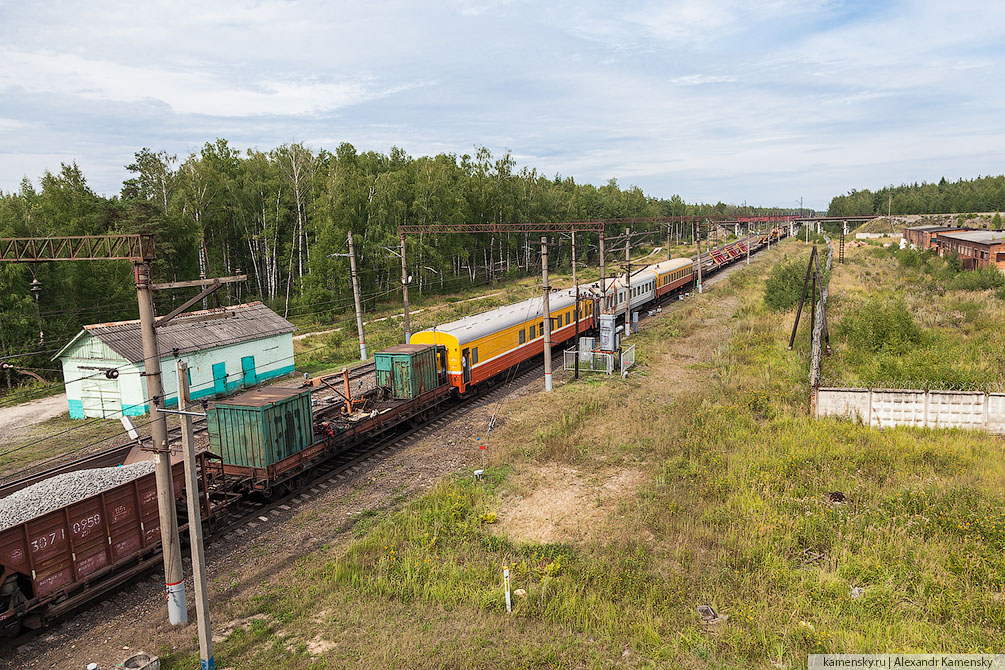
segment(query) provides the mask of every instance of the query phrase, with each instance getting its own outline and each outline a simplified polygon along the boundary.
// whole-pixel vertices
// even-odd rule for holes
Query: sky
[[[184,157],[220,136],[240,148],[267,149],[300,141],[316,150],[350,142],[360,151],[400,147],[412,156],[473,153],[475,145],[512,152],[519,165],[600,185],[612,177],[656,197],[770,206],[826,208],[831,197],[851,190],[947,177],[951,180],[1005,172],[1005,1],[690,0],[599,2],[442,1],[196,2],[32,2],[0,0],[0,191],[16,191],[20,183],[75,160],[97,193],[118,194],[134,153],[144,147]]]

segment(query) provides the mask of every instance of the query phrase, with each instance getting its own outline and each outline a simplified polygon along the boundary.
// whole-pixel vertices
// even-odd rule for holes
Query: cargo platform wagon
[[[208,464],[211,489],[219,502],[255,491],[269,497],[283,494],[298,487],[316,466],[343,450],[378,442],[393,433],[426,420],[435,408],[451,396],[446,374],[446,348],[429,345],[407,344],[376,352],[372,374],[350,386],[348,373],[344,385],[326,383],[320,388],[264,387],[217,401],[206,412],[211,452],[221,458]]]

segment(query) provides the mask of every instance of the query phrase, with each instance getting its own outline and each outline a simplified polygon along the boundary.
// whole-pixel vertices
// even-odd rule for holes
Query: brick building
[[[910,246],[922,250],[926,250],[935,246],[936,238],[939,233],[959,232],[967,230],[961,227],[943,226],[918,226],[909,228],[904,231],[904,237]]]
[[[1005,231],[966,231],[962,232],[938,233],[936,242],[938,246],[940,256],[944,256],[948,253],[956,253],[963,262],[964,268],[971,269],[983,267],[996,267],[1000,270],[1005,271]]]

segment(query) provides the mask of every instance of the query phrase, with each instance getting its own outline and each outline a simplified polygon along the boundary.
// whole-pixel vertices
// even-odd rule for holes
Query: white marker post
[[[512,612],[512,607],[510,587],[510,579],[508,567],[504,567],[504,585],[506,605],[507,612]]]

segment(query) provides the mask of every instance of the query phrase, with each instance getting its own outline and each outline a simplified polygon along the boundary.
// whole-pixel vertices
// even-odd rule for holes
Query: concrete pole
[[[627,297],[625,316],[624,339],[629,336],[631,329],[631,304],[632,300],[631,289],[630,245],[630,229],[626,227],[625,250]]]
[[[550,291],[548,272],[548,264],[547,237],[541,236],[541,249],[543,296],[544,352],[545,386],[545,392],[552,392],[551,336],[551,328],[550,305],[549,295]]]
[[[599,250],[600,260],[601,276],[600,280],[601,296],[605,296],[606,290],[606,271],[605,248],[605,227],[602,228],[599,235]]]
[[[408,285],[408,279],[406,259],[406,253],[405,236],[403,232],[400,235],[400,245],[402,281],[403,293],[405,344],[409,343],[411,333],[410,329],[409,310]]]
[[[572,244],[572,266],[573,278],[575,289],[575,306],[574,310],[575,332],[575,350],[576,352],[574,366],[574,379],[578,380],[579,376],[579,363],[580,359],[579,342],[580,298],[579,287],[577,274],[576,251],[576,242],[575,229],[571,231]]]
[[[348,245],[350,261],[351,275],[351,280],[354,296],[355,310],[361,360],[367,360],[367,354],[364,334],[358,277],[354,251],[353,236],[351,230],[348,233]]]
[[[748,219],[747,223],[747,227],[746,254],[746,264],[749,265],[750,261],[751,234],[750,233],[750,223]]]
[[[697,283],[696,287],[699,294],[702,293],[702,277],[701,273],[702,265],[700,235],[700,225],[696,220],[695,225],[696,236],[695,234],[697,249]]]
[[[157,342],[149,263],[137,263],[134,267],[135,281],[139,311],[146,386],[150,412],[151,437],[155,454],[155,473],[161,538],[165,573],[165,586],[168,604],[169,622],[173,625],[185,624],[187,620],[184,580],[180,549],[172,471],[168,446],[165,415],[157,410],[163,407],[163,388],[158,347]]]
[[[182,443],[185,469],[185,482],[193,573],[201,663],[202,668],[215,668],[208,598],[202,523],[192,421],[191,416],[187,414],[180,414]],[[187,411],[190,403],[188,377],[188,365],[183,361],[178,361],[177,368],[179,395],[179,410]]]
[[[671,246],[671,224],[669,221],[667,224],[667,259],[671,261],[672,255],[670,248]]]

